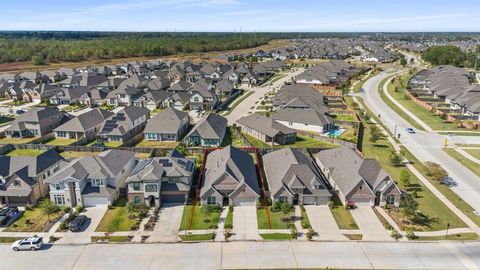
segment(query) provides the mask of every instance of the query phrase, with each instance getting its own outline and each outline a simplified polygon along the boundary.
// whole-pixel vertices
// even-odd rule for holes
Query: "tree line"
[[[462,51],[459,47],[451,45],[446,45],[444,46],[433,46],[429,48],[422,53],[422,58],[427,61],[434,65],[453,65],[458,67],[477,68],[477,70],[480,66],[480,63],[478,58],[480,58],[480,46],[477,46],[476,50],[471,52],[466,52]]]

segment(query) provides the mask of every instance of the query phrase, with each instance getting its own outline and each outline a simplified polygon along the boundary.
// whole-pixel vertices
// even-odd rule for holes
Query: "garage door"
[[[253,198],[248,198],[248,197],[246,198],[237,198],[233,200],[233,205],[236,206],[255,206],[256,204],[256,198],[252,197]]]
[[[84,206],[87,207],[91,207],[99,205],[108,205],[108,197],[85,197],[84,200]]]
[[[360,198],[356,199],[353,199],[355,206],[359,207],[362,206],[371,206],[371,200],[366,198]]]
[[[303,202],[303,204],[308,205],[315,205],[316,203],[316,197],[304,197]]]
[[[161,198],[161,202],[162,204],[169,203],[181,203],[181,204],[185,203],[185,195],[181,194],[176,194],[174,195],[162,195]]]

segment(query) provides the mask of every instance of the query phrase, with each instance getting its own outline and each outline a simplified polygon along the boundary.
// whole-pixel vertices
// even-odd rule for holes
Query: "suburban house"
[[[59,126],[53,130],[56,138],[72,139],[77,140],[84,138],[87,140],[91,140],[95,138],[101,126],[105,120],[114,114],[111,112],[97,108],[88,112],[75,117],[63,124]]]
[[[209,147],[216,147],[220,146],[223,141],[226,132],[227,124],[227,120],[223,117],[212,113],[198,121],[192,129],[186,136],[184,140],[187,144],[196,146]]]
[[[92,90],[86,87],[76,87],[74,88],[62,88],[49,98],[50,103],[58,105],[80,103],[81,97]]]
[[[109,105],[118,106],[123,106],[125,107],[132,106],[134,101],[135,100],[144,95],[145,93],[144,91],[138,88],[131,86],[127,86],[125,87],[120,87],[108,93],[107,96],[108,103]]]
[[[356,150],[346,147],[342,147],[327,150],[323,150],[316,154],[316,163],[343,204],[353,206],[373,206],[378,205],[382,206],[386,205],[398,207],[400,203],[401,191],[393,180],[380,166],[376,160],[363,158]]]
[[[245,205],[251,205],[255,206],[260,196],[260,190],[258,182],[257,175],[253,159],[248,153],[231,146],[225,148],[216,150],[208,154],[206,159],[204,177],[204,183],[201,192],[200,197],[202,205],[232,205],[236,206]]]
[[[317,205],[326,205],[331,198],[331,194],[328,190],[328,186],[324,181],[321,175],[317,170],[309,153],[304,150],[287,148],[282,149],[263,155],[263,162],[267,183],[268,181],[269,195],[273,202],[286,202],[290,204],[297,204],[306,205],[310,204]]]
[[[48,186],[45,182],[45,180],[59,170],[61,164],[64,160],[53,148],[36,156],[0,156],[0,204],[29,205],[34,205],[39,199],[48,195]]]
[[[131,139],[137,135],[142,133],[147,121],[150,117],[150,113],[149,109],[132,106],[130,106],[114,114],[108,118],[103,123],[98,134],[104,139],[110,142],[118,142],[124,144]]]
[[[144,139],[150,141],[179,141],[188,129],[190,120],[188,113],[171,108],[167,108],[150,119],[146,125],[144,131]]]
[[[30,110],[16,118],[8,129],[6,129],[6,136],[13,138],[36,137],[42,137],[52,132],[53,129],[57,127],[61,124],[66,120],[67,116],[56,107],[34,107],[30,109]]]
[[[277,122],[271,118],[258,114],[252,114],[241,118],[237,120],[237,127],[239,127],[241,131],[260,140],[264,142],[273,144],[276,143],[282,145],[296,142],[296,137],[297,133],[296,130],[290,128],[284,125]]]
[[[125,191],[126,186],[125,181],[135,166],[136,162],[134,152],[118,150],[109,150],[101,153],[96,156],[77,158],[71,161],[55,174],[46,180],[50,188],[50,198],[55,204],[73,207],[80,205],[85,207],[101,205],[104,206],[111,205],[118,197],[120,193]]]
[[[183,157],[178,151],[174,150],[166,157],[157,157],[139,161],[131,173],[126,182],[128,186],[128,200],[136,204],[144,203],[151,207],[158,207],[167,203],[179,203],[183,204],[187,203],[195,167],[195,160]]]

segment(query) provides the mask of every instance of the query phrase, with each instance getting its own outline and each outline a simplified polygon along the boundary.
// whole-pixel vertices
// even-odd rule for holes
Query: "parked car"
[[[17,207],[6,207],[0,210],[0,225],[6,225],[10,218],[14,217],[19,214],[17,213],[19,212]]]
[[[407,128],[406,131],[410,134],[415,134],[416,133],[414,129],[412,128]]]
[[[83,215],[79,215],[72,220],[69,225],[69,230],[73,232],[77,232],[80,231],[83,226],[88,219],[87,216]]]
[[[18,109],[17,111],[16,109],[16,114],[20,115],[21,114],[25,113],[25,110]]]
[[[11,245],[12,249],[15,251],[25,250],[29,250],[34,251],[39,249],[42,248],[43,244],[43,238],[41,237],[35,236],[33,237],[28,237],[21,240],[18,240]]]
[[[446,176],[443,180],[442,178],[441,184],[442,184],[446,185],[450,187],[453,186],[457,186],[457,182],[452,178],[448,176]]]

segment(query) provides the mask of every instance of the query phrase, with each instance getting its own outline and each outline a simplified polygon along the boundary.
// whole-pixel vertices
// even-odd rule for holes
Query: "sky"
[[[147,31],[162,32],[166,31],[219,32],[374,32],[395,32],[460,31],[469,32],[480,31],[480,1],[476,0],[331,0],[177,0],[83,0],[77,1],[55,0],[0,0],[0,30],[61,30],[84,31]]]

